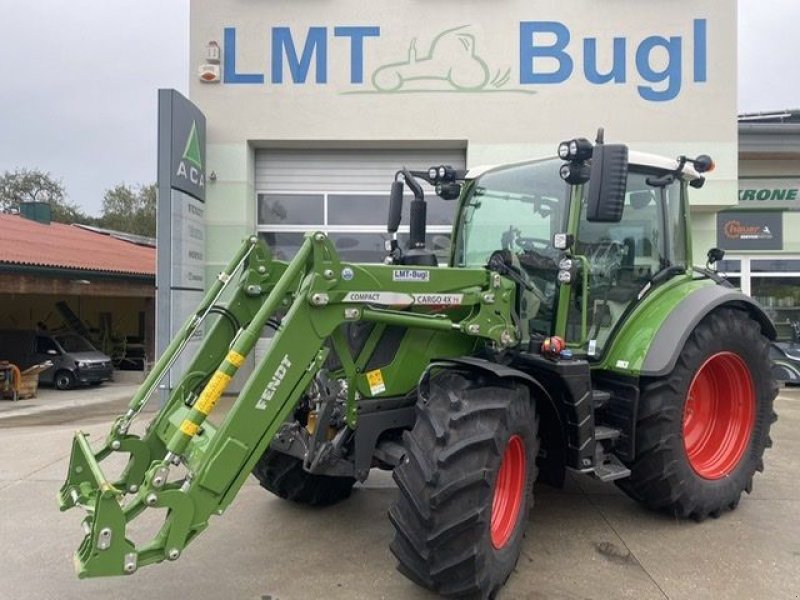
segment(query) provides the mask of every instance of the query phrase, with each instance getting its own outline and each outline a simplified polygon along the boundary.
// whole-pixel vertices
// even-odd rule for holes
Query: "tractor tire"
[[[616,482],[629,496],[650,508],[663,511],[678,517],[701,521],[709,516],[718,518],[723,510],[735,510],[743,491],[751,493],[755,471],[763,471],[763,453],[771,444],[769,429],[778,416],[772,411],[777,389],[771,374],[768,340],[762,335],[759,324],[742,311],[724,308],[713,311],[702,320],[688,338],[672,372],[665,377],[643,380],[636,429],[636,458],[630,465],[631,477]]]
[[[517,563],[533,499],[532,488],[537,475],[536,458],[539,450],[538,417],[527,386],[449,371],[445,371],[432,378],[427,391],[421,389],[414,429],[404,434],[406,458],[393,472],[400,491],[388,514],[396,532],[390,548],[399,562],[398,569],[413,581],[445,596],[464,598],[492,598],[507,579]]]
[[[349,497],[356,480],[350,477],[339,477],[311,474],[304,470],[301,460],[278,451],[268,448],[253,469],[253,473],[260,483],[265,489],[282,498],[301,504],[306,504],[312,506],[327,506],[335,504]]]

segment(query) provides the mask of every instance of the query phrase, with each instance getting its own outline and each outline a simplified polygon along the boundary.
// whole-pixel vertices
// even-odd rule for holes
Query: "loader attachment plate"
[[[133,545],[125,536],[127,518],[120,503],[123,493],[108,482],[101,470],[97,460],[89,445],[86,434],[78,430],[74,437],[67,480],[58,495],[59,504],[62,511],[75,506],[83,506],[88,512],[83,524],[86,534],[74,556],[75,570],[80,578],[128,573],[136,570],[137,555]]]

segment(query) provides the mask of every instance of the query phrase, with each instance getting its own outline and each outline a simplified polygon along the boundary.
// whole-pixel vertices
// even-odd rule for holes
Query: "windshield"
[[[95,348],[84,338],[75,334],[67,334],[65,335],[61,335],[55,336],[55,338],[64,351],[68,353],[88,352],[95,351]]]
[[[488,172],[474,182],[461,215],[459,227],[460,236],[456,261],[457,266],[468,267],[484,266],[495,250],[508,249],[518,252],[533,248],[550,247],[553,234],[565,229],[564,219],[568,188],[559,175],[560,160],[548,160],[504,168]]]
[[[487,172],[473,182],[460,215],[454,262],[457,267],[484,267],[494,252],[507,250],[511,261],[525,281],[519,308],[524,339],[531,330],[543,334],[550,334],[553,317],[556,289],[557,264],[561,253],[552,247],[553,234],[566,231],[566,218],[569,189],[558,173],[561,161],[554,159],[516,165]]]

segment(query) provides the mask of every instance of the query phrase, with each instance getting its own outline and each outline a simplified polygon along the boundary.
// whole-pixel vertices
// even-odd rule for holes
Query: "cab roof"
[[[678,162],[677,158],[669,158],[659,155],[635,151],[629,151],[629,164],[644,167],[648,167],[666,171],[674,171],[678,166]],[[467,173],[467,179],[474,179],[488,172],[496,169],[539,162],[554,159],[561,160],[554,156],[551,156],[539,159],[518,161],[510,163],[478,166],[469,169]],[[683,169],[683,178],[688,181],[694,180],[702,177],[694,168],[691,163],[686,163]]]

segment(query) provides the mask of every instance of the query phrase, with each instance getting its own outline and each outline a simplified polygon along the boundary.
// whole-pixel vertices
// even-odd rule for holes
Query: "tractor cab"
[[[523,340],[532,344],[554,334],[565,338],[573,350],[592,359],[601,356],[616,327],[650,289],[688,271],[691,250],[687,227],[687,185],[699,186],[703,180],[697,171],[710,168],[710,159],[672,161],[656,156],[628,152],[624,145],[593,145],[585,139],[571,142],[576,152],[570,156],[568,142],[558,158],[518,163],[495,168],[471,170],[466,177],[453,237],[452,267],[472,268],[486,265],[518,281],[519,294],[517,305]],[[696,171],[687,162],[699,163]]]

